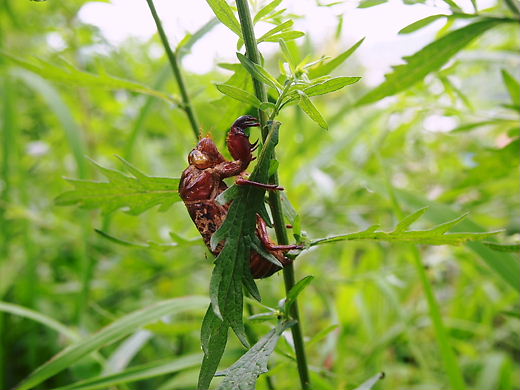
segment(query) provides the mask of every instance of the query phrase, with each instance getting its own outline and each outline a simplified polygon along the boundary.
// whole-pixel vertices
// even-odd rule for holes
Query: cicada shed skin
[[[258,185],[271,190],[280,190],[281,188],[274,185],[267,185],[248,181],[242,175],[254,158],[252,153],[257,147],[256,143],[250,143],[248,135],[244,132],[246,128],[259,126],[258,120],[251,116],[242,116],[235,121],[230,130],[226,142],[229,152],[235,161],[227,161],[220,152],[212,139],[208,136],[202,138],[188,156],[189,166],[183,171],[179,186],[179,192],[194,223],[202,236],[205,243],[212,253],[217,256],[223,248],[222,243],[211,251],[210,239],[223,223],[228,213],[229,204],[223,205],[217,202],[216,198],[228,188],[223,179],[239,175],[236,183],[246,185]],[[300,247],[296,245],[277,245],[270,240],[267,230],[266,222],[257,214],[256,233],[266,250],[279,260],[284,267],[292,261],[285,256],[286,251]],[[250,268],[252,276],[256,279],[268,277],[281,269],[255,251],[251,251]]]

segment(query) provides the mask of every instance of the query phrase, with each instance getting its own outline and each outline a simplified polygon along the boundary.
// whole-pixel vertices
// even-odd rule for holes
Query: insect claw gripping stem
[[[279,191],[283,191],[284,187],[279,186],[275,184],[268,184],[256,182],[241,178],[237,178],[236,183],[238,185],[250,185],[266,189],[266,190]]]

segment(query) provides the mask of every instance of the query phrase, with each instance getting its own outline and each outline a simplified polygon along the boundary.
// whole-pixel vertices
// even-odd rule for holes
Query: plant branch
[[[308,390],[311,388],[306,356],[304,347],[303,336],[297,302],[295,301],[291,308],[290,314],[297,322],[291,329],[293,338],[298,369],[301,385],[303,390]],[[247,52],[247,57],[256,64],[260,64],[260,55],[254,33],[252,20],[248,5],[247,0],[237,0],[236,2],[244,41]],[[288,237],[284,221],[280,197],[278,191],[271,191],[268,197],[278,243],[282,245],[288,244]],[[295,284],[294,268],[292,263],[283,268],[284,281],[287,294]],[[255,93],[257,98],[262,102],[268,102],[267,95],[264,84],[253,78]],[[266,113],[259,109],[259,117],[262,127],[262,136],[265,141],[267,131],[266,125]],[[276,173],[269,179],[272,184],[278,184],[278,177]]]
[[[181,108],[185,111],[197,141],[199,139],[200,133],[198,121],[195,113],[192,107],[185,83],[179,66],[177,57],[171,48],[161,22],[154,5],[153,0],[146,0],[157,28],[161,40],[173,71],[175,79],[176,79],[181,96],[183,104]]]

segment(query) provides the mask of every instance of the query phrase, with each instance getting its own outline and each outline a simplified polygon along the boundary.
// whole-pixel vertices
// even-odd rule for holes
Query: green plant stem
[[[290,316],[298,321],[291,329],[293,338],[298,369],[302,390],[308,390],[311,388],[308,368],[298,307],[296,300],[291,309]],[[255,63],[260,64],[260,57],[254,33],[252,20],[248,5],[247,0],[237,0],[236,2],[244,41],[248,58]],[[284,221],[280,198],[280,194],[275,191],[271,191],[268,198],[278,243],[282,245],[288,244],[289,241]],[[294,268],[292,263],[283,268],[284,281],[287,294],[295,284]],[[253,78],[255,93],[258,99],[262,102],[267,102],[267,93],[263,84],[257,80]],[[267,133],[266,122],[267,117],[264,111],[259,110],[259,117],[262,127],[262,136],[264,141]],[[278,177],[276,173],[269,179],[272,184],[278,184]]]
[[[154,5],[153,0],[146,0],[157,28],[161,41],[163,45],[171,66],[181,94],[183,105],[182,109],[185,111],[195,136],[198,141],[200,134],[198,121],[195,113],[192,107],[185,83],[179,66],[177,56],[172,50]]]

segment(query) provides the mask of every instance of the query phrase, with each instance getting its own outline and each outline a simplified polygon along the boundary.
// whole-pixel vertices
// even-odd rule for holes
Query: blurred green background
[[[116,46],[107,43],[99,29],[80,20],[77,14],[86,1],[46,2],[3,0],[0,4],[0,138],[0,300],[29,308],[59,322],[82,338],[127,313],[166,298],[207,294],[212,262],[200,239],[167,251],[122,246],[95,234],[94,227],[131,243],[171,243],[170,231],[188,240],[199,236],[181,202],[164,212],[153,209],[137,217],[118,211],[106,216],[97,211],[55,206],[54,197],[72,188],[63,177],[105,180],[85,156],[106,167],[122,169],[114,155],[122,156],[149,175],[179,177],[195,141],[184,112],[165,101],[127,89],[98,87],[91,82],[51,81],[9,58],[5,53],[35,64],[41,59],[55,65],[132,80],[168,93],[178,93],[164,55],[150,55],[160,47],[157,35],[149,40],[129,39]],[[489,31],[438,72],[403,93],[373,105],[353,108],[353,103],[371,88],[362,81],[337,93],[312,99],[330,125],[328,132],[321,129],[294,106],[281,114],[281,137],[277,151],[280,180],[301,218],[302,228],[311,239],[360,230],[377,223],[389,231],[398,221],[395,198],[406,215],[426,205],[433,206],[414,228],[427,228],[470,211],[460,230],[484,231],[506,229],[500,236],[504,242],[519,237],[518,113],[501,73],[504,69],[518,79],[518,26],[507,25]],[[446,377],[421,282],[413,263],[413,252],[407,244],[335,243],[304,252],[296,262],[297,279],[313,274],[316,278],[301,297],[302,322],[315,389],[350,389],[382,370],[388,375],[377,388],[423,389],[448,388]],[[488,263],[519,260],[517,255],[504,254],[477,246],[423,247],[419,249],[468,388],[478,389],[518,389],[520,385],[518,294]],[[100,350],[104,364],[89,356],[49,380],[42,388],[55,388],[86,378],[161,359],[169,359],[200,351],[199,332],[203,312],[196,310],[148,326],[122,342]],[[71,342],[64,334],[23,316],[0,312],[0,389],[10,389]],[[202,75],[183,71],[203,132],[209,131],[221,148],[226,130],[238,114],[247,112],[250,107],[231,105],[212,84],[228,79],[230,73],[218,67]],[[291,356],[290,340],[282,339],[272,359],[272,377],[275,388],[297,388],[297,372]],[[194,389],[199,368],[113,387],[123,389]],[[325,45],[333,56],[349,47],[336,39],[333,25],[327,42],[316,42],[311,34],[297,41],[300,55],[319,58]],[[274,307],[283,296],[283,278],[279,274],[258,283],[265,304]],[[371,66],[354,55],[334,73],[362,77]],[[233,336],[222,364],[226,368],[244,352]],[[279,56],[266,56],[266,66],[276,74]],[[271,325],[254,321],[257,334],[265,334]],[[500,15],[509,12],[501,2],[489,12]],[[58,48],[50,42],[58,36],[65,43]],[[268,388],[263,378],[257,388]]]

